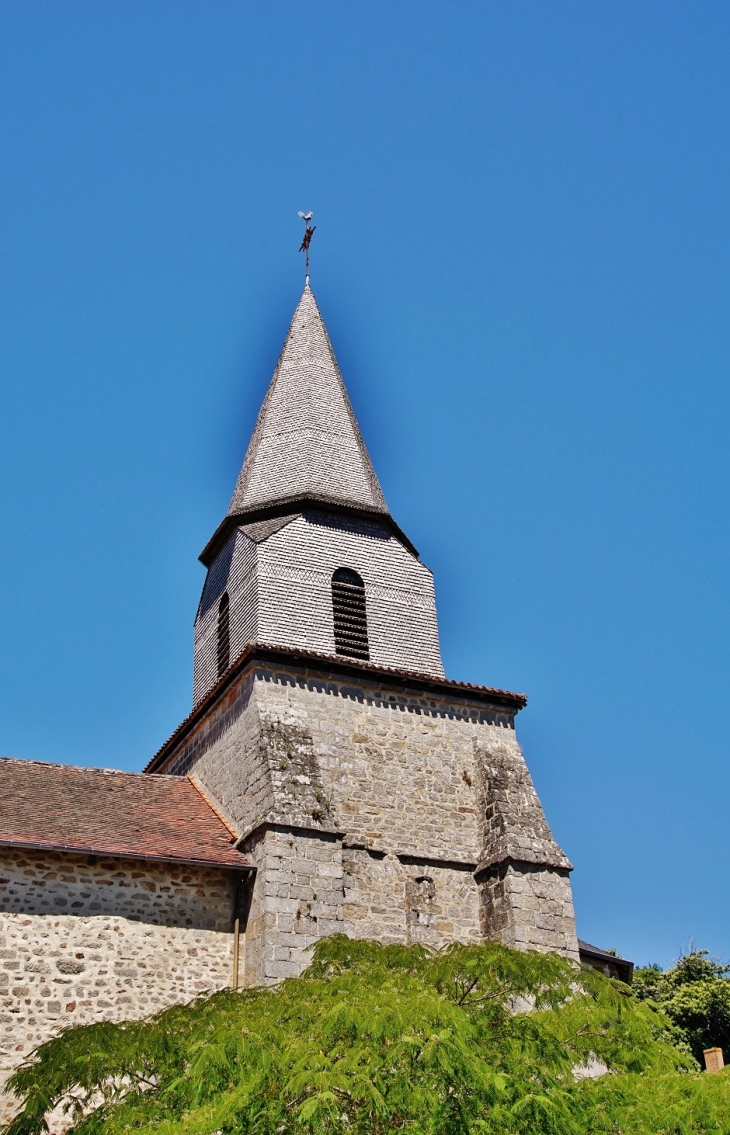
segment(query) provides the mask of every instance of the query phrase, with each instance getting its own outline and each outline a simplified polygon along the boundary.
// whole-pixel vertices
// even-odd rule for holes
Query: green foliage
[[[656,965],[636,970],[634,978],[634,990],[638,998],[661,1009],[674,1027],[677,1043],[691,1052],[699,1064],[703,1062],[703,1050],[712,1047],[722,1047],[730,1056],[730,966],[721,964],[710,958],[706,950],[692,950],[678,960],[674,967],[663,973]]]
[[[371,1135],[400,1130],[415,1135],[579,1135],[583,1133],[695,1135],[730,1131],[730,1077],[700,1075],[693,1060],[665,1042],[669,1027],[662,1013],[623,987],[556,956],[512,951],[496,944],[453,946],[440,953],[333,937],[320,942],[308,972],[275,988],[222,993],[168,1010],[147,1021],[119,1025],[99,1024],[67,1031],[45,1045],[13,1076],[11,1085],[24,1105],[6,1135],[36,1135],[44,1130],[44,1115],[55,1106],[67,1107],[77,1135],[147,1132],[157,1135],[321,1135],[337,1132]],[[575,1081],[574,1068],[600,1060],[611,1072],[597,1080]]]

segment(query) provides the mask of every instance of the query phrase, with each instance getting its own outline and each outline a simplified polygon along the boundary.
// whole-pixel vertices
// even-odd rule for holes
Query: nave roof
[[[244,870],[250,866],[233,845],[237,836],[190,777],[154,776],[115,770],[73,766],[0,757],[0,845],[157,860]]]

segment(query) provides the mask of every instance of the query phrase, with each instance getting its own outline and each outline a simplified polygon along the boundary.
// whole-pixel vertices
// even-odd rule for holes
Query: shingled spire
[[[263,404],[228,511],[230,517],[302,500],[333,504],[388,516],[388,509],[356,421],[319,309],[307,282],[291,323],[289,332]]]

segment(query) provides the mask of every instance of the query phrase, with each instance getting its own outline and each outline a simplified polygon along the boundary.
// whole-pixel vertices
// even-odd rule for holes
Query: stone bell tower
[[[213,686],[228,659],[236,658],[247,643],[256,641],[326,654],[350,655],[380,665],[442,677],[432,573],[419,561],[415,548],[392,519],[359,430],[314,295],[307,284],[295,312],[287,339],[263,404],[226,517],[200,557],[209,570],[195,625],[194,702]],[[364,588],[366,632],[358,650],[338,646],[332,608],[332,577],[338,569],[350,572],[351,586]],[[224,633],[222,646],[217,628],[222,621]]]
[[[301,973],[316,939],[335,932],[393,942],[421,942],[435,946],[494,938],[514,946],[578,955],[569,877],[571,865],[552,837],[515,736],[514,720],[526,700],[523,695],[446,680],[441,662],[432,575],[390,514],[351,407],[321,315],[308,283],[304,289],[253,433],[227,515],[200,556],[208,571],[195,623],[194,709],[149,765],[147,771],[192,775],[238,836],[236,844],[258,869],[243,911],[246,985]]]

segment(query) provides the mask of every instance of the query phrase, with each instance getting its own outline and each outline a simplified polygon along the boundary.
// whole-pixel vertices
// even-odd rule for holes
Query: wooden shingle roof
[[[387,516],[388,509],[358,426],[316,300],[307,283],[294,314],[286,340],[257,421],[229,509],[229,516],[238,516],[290,501],[304,499],[354,508]]]

